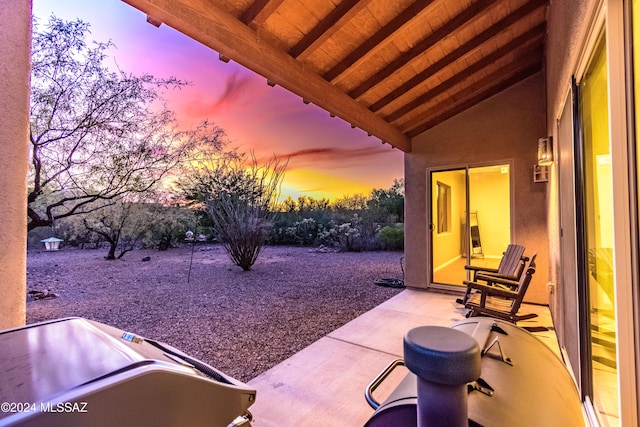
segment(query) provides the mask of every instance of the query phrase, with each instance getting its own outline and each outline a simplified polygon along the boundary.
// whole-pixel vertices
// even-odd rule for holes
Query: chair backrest
[[[502,258],[498,267],[498,274],[517,277],[520,277],[524,264],[522,260],[525,248],[523,246],[515,244],[509,244]]]
[[[515,315],[518,311],[527,290],[531,281],[532,277],[536,270],[535,260],[537,255],[538,254],[534,253],[529,261],[528,261],[525,273],[524,273],[520,279],[518,288],[516,289],[518,295],[513,301],[511,308],[511,313]]]

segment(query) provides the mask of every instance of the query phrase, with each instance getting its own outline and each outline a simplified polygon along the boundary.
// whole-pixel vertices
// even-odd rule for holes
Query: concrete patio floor
[[[448,326],[464,317],[466,310],[455,302],[456,295],[407,289],[394,297],[341,327],[249,382],[257,391],[256,402],[250,409],[254,417],[253,427],[320,426],[362,426],[374,412],[364,399],[364,392],[368,384],[393,360],[403,357],[403,337],[410,328],[426,325]],[[518,323],[519,326],[554,326],[548,307],[524,304],[520,312],[534,312],[538,314],[536,318]],[[382,403],[408,371],[401,366],[375,391],[374,397]],[[560,354],[555,333],[551,330],[535,334],[559,356]]]

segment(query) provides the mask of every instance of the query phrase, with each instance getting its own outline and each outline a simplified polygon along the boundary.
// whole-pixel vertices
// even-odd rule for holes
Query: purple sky
[[[354,129],[340,118],[331,118],[327,112],[313,105],[305,105],[299,97],[279,87],[268,87],[265,79],[233,62],[225,63],[219,60],[216,52],[164,25],[158,28],[146,23],[146,15],[119,0],[33,0],[33,13],[43,24],[51,14],[69,20],[78,18],[91,24],[91,39],[102,41],[110,40],[118,47],[110,52],[113,59],[120,69],[135,74],[149,73],[159,77],[173,76],[191,82],[192,86],[165,94],[169,107],[176,112],[182,127],[189,128],[207,118],[225,130],[233,144],[246,152],[253,150],[260,159],[275,155],[290,158],[282,190],[283,196],[304,194],[319,198],[334,198],[357,193],[368,193],[374,188],[389,188],[395,179],[403,176],[403,157],[401,152],[381,144],[379,139],[368,137],[362,130]]]

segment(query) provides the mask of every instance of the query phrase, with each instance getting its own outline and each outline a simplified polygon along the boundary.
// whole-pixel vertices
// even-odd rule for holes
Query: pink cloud
[[[215,121],[217,116],[224,116],[232,113],[234,109],[244,108],[252,102],[251,98],[253,91],[251,87],[251,80],[248,76],[244,76],[237,72],[235,72],[223,79],[216,80],[216,87],[207,87],[199,82],[194,83],[189,87],[183,89],[178,93],[172,93],[169,97],[179,105],[177,109],[180,114],[190,118],[196,118],[201,120],[207,118]]]
[[[305,149],[281,153],[276,153],[277,157],[283,159],[289,159],[289,170],[302,169],[322,165],[322,169],[339,169],[349,167],[354,163],[361,164],[366,158],[377,157],[383,155],[388,155],[389,151],[383,147],[372,146],[368,147],[347,148],[329,147]],[[267,160],[267,158],[261,158],[259,162]]]

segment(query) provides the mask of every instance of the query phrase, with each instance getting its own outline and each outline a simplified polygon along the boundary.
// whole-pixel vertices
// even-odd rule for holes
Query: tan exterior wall
[[[537,139],[546,135],[545,110],[545,92],[543,75],[540,73],[475,106],[413,139],[412,152],[405,155],[406,204],[405,215],[405,237],[406,282],[409,287],[426,288],[429,265],[428,239],[429,231],[427,222],[430,205],[427,193],[428,180],[427,170],[431,168],[511,162],[512,166],[512,180],[513,242],[524,245],[528,255],[537,252],[537,271],[526,299],[532,302],[548,304],[548,256],[546,196],[548,183],[533,183],[533,166],[536,161]]]
[[[589,11],[595,2],[590,0],[557,0],[549,5],[547,28],[548,32],[545,49],[547,53],[546,60],[547,116],[547,134],[553,135],[556,155],[560,142],[556,123],[561,114],[571,86],[571,79],[576,69],[587,32]],[[566,349],[578,383],[582,382],[580,370],[579,345],[579,330],[577,310],[577,283],[566,284],[562,281],[560,235],[560,208],[559,204],[557,162],[551,167],[550,182],[547,204],[548,208],[548,225],[550,272],[549,279],[555,290],[551,297],[550,304],[560,344]],[[565,209],[571,209],[575,200],[565,200]]]
[[[550,3],[547,18],[546,64],[547,110],[547,121],[549,131],[554,131],[555,121],[558,116],[565,97],[570,88],[571,77],[574,72],[582,47],[587,28],[587,12],[595,1],[592,0],[555,0]]]
[[[22,0],[8,0],[3,2],[0,12],[0,246],[0,329],[19,326],[25,324],[26,300],[26,209],[28,150],[29,96],[31,19],[31,2]]]

